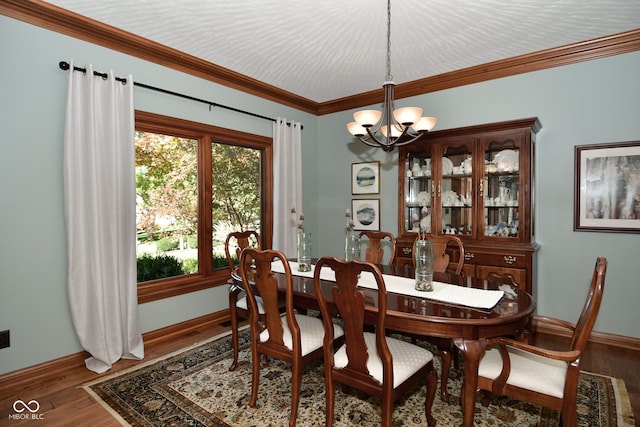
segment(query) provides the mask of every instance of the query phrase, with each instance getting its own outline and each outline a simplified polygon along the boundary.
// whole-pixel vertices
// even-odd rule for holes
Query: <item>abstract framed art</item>
[[[640,141],[575,146],[575,153],[574,231],[588,231],[634,233],[640,233]]]
[[[352,211],[354,226],[355,230],[367,230],[380,231],[380,199],[352,199]]]
[[[375,161],[371,162],[352,163],[352,194],[356,195],[359,194],[379,194],[380,190],[380,161]]]

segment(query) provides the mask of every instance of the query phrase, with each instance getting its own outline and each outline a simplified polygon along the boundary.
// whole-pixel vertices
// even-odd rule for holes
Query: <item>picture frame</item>
[[[370,162],[366,162],[352,163],[352,172],[351,176],[352,184],[352,195],[363,194],[380,194],[380,161],[372,161]]]
[[[575,181],[574,204],[574,231],[616,232],[623,233],[640,233],[640,140],[614,143],[575,146]]]
[[[352,216],[355,230],[365,230],[380,231],[380,199],[352,199]]]

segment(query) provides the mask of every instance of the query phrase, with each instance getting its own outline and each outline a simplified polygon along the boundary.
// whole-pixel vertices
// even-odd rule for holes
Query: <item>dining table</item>
[[[464,427],[473,427],[478,377],[478,365],[487,345],[487,340],[492,337],[509,336],[526,340],[528,327],[536,307],[534,298],[523,290],[513,286],[487,281],[469,280],[463,275],[458,275],[452,272],[434,272],[434,291],[416,291],[411,270],[398,269],[387,265],[378,265],[384,279],[387,290],[387,329],[396,332],[428,337],[442,337],[451,339],[463,355],[464,377],[460,398]],[[294,305],[298,308],[316,310],[318,306],[313,280],[313,264],[311,272],[299,272],[296,260],[290,260],[289,264],[292,273]],[[364,294],[366,303],[365,322],[375,325],[377,314],[377,287],[372,279],[361,274],[358,285]],[[333,298],[330,291],[331,283],[335,278],[329,268],[321,270],[320,276],[323,293],[330,306]],[[234,270],[230,290],[230,303],[243,288],[242,278]],[[271,268],[279,287],[284,293],[286,288],[282,266],[274,263]]]

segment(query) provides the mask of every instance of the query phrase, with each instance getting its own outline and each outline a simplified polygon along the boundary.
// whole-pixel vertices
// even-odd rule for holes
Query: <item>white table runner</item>
[[[387,292],[424,298],[447,303],[483,309],[492,309],[500,300],[505,292],[501,290],[488,290],[472,288],[433,281],[434,290],[430,292],[415,291],[414,280],[415,279],[383,274]],[[375,278],[372,273],[363,272],[358,283],[358,287],[377,289]],[[299,272],[297,262],[289,262],[292,275],[311,278],[314,276],[315,264],[310,272]],[[322,269],[319,277],[323,280],[335,282],[335,274],[331,268],[326,267]],[[284,274],[284,267],[280,261],[274,261],[272,265],[272,271]]]

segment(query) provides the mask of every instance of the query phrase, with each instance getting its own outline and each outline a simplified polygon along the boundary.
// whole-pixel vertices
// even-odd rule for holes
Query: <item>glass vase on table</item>
[[[345,238],[345,260],[347,261],[360,260],[360,241],[359,234],[354,231],[347,231]]]
[[[434,254],[433,253],[433,242],[425,239],[417,239],[415,242],[415,289],[419,291],[433,291]]]
[[[307,272],[311,271],[311,233],[307,233],[300,229],[297,233],[297,252],[298,272]]]

